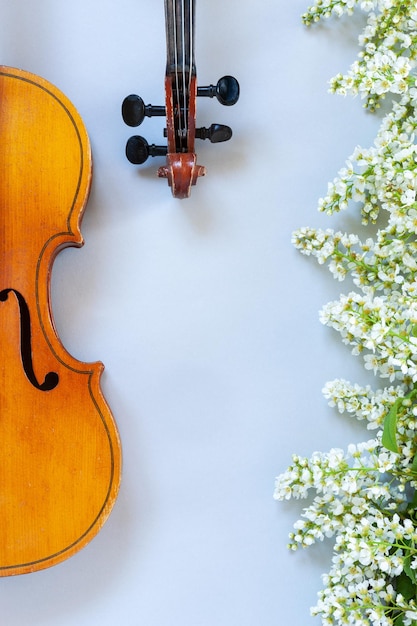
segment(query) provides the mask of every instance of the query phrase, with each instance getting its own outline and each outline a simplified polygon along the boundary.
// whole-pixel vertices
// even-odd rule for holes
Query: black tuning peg
[[[134,164],[141,164],[145,162],[149,156],[153,157],[158,156],[165,156],[167,153],[167,146],[158,146],[154,144],[149,144],[142,136],[133,136],[127,141],[126,148],[126,156],[129,161]]]
[[[128,125],[133,127],[141,124],[146,116],[148,117],[157,116],[165,116],[166,111],[164,106],[145,105],[143,99],[137,95],[131,94],[125,98],[122,104],[122,115],[124,122]]]
[[[204,127],[196,129],[195,136],[200,139],[209,139],[211,143],[218,143],[227,141],[231,139],[232,135],[232,130],[229,126],[218,124],[213,124],[208,128]]]
[[[212,98],[216,97],[221,104],[227,106],[232,106],[238,101],[240,93],[240,89],[238,81],[234,77],[226,75],[219,80],[216,86],[212,85],[197,88],[197,96],[208,97]]]

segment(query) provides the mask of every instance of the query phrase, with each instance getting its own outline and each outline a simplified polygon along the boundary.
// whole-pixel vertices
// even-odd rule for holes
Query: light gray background
[[[101,384],[117,421],[124,448],[123,480],[119,499],[105,528],[83,551],[57,567],[31,575],[0,579],[0,623],[9,626],[244,626],[307,625],[322,573],[328,568],[329,550],[324,547],[293,555],[286,550],[287,537],[300,506],[273,502],[274,476],[286,468],[292,452],[304,454],[361,439],[362,432],[327,408],[320,391],[325,381],[341,376],[364,381],[361,367],[318,320],[318,309],[344,289],[291,248],[291,231],[302,225],[339,224],[316,213],[317,200],[357,143],[370,144],[379,121],[363,112],[360,101],[328,95],[327,80],[355,60],[358,21],[306,30],[299,19],[307,4],[304,0],[251,2],[239,0],[198,0],[196,27],[196,61],[200,85],[214,82],[225,73],[235,74],[241,83],[241,100],[233,109],[222,108],[216,101],[198,100],[198,123],[224,122],[233,126],[234,138],[228,145],[198,144],[199,162],[207,166],[208,175],[199,181],[188,201],[174,201],[165,181],[155,178],[156,161],[139,170],[125,161],[124,145],[131,132],[120,119],[120,101],[134,91],[153,104],[162,104],[165,51],[163,2],[132,0],[0,0],[0,63],[32,71],[57,85],[76,105],[90,134],[94,156],[95,178],[83,226],[85,248],[61,252],[54,265],[52,296],[57,329],[67,350],[82,361],[102,360],[107,367]],[[140,131],[152,142],[161,140],[162,121],[146,120]],[[344,224],[355,229],[355,220],[345,216]]]

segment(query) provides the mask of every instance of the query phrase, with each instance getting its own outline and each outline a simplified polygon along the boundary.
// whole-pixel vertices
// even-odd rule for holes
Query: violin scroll
[[[133,136],[127,141],[126,154],[130,163],[143,164],[149,156],[166,156],[166,165],[159,168],[158,175],[167,179],[175,198],[189,198],[191,186],[196,184],[198,177],[205,175],[205,167],[196,164],[195,139],[208,139],[212,143],[221,143],[231,139],[232,131],[229,126],[215,123],[208,128],[196,128],[196,97],[216,98],[223,106],[232,106],[238,101],[240,93],[239,83],[233,76],[225,75],[214,85],[197,87],[196,67],[194,57],[194,26],[195,0],[165,0],[167,55],[165,82],[165,106],[145,105],[143,99],[139,96],[131,94],[124,99],[122,106],[122,116],[125,123],[130,126],[137,126],[144,122],[145,117],[166,116],[166,126],[163,134],[167,139],[167,146],[150,145],[143,137]]]
[[[141,125],[146,117],[159,117],[166,116],[167,106],[146,105],[140,96],[132,94],[125,98],[122,104],[122,119],[128,126],[135,127]],[[233,76],[224,76],[214,85],[198,87],[195,94],[199,97],[215,98],[224,106],[232,106],[239,100],[240,90],[238,81]],[[129,138],[126,145],[126,156],[130,163],[137,165],[141,165],[150,157],[166,156],[169,152],[168,146],[149,144],[144,137],[136,135]],[[233,135],[232,129],[226,125],[214,123],[208,127],[194,128],[194,138],[204,140],[208,139],[212,143],[222,143],[230,140]],[[181,158],[173,160],[177,170],[184,166],[186,172],[185,176],[191,176],[191,185],[195,184],[198,177],[205,174],[205,168],[200,166],[198,170],[195,169],[195,164],[191,164],[190,159]],[[172,178],[168,173],[167,167],[160,167],[157,176],[167,178],[170,182]],[[164,137],[168,136],[167,127],[164,131]],[[189,196],[188,187],[185,198]]]

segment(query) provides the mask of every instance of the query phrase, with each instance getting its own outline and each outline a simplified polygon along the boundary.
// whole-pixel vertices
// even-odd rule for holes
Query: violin
[[[80,247],[83,243],[80,226],[91,183],[91,157],[89,140],[79,114],[67,98],[55,87],[45,80],[22,70],[0,67],[0,226],[1,230],[0,295],[0,576],[28,573],[54,565],[73,555],[90,541],[102,527],[114,504],[120,483],[121,461],[120,442],[115,422],[100,388],[101,363],[84,363],[73,358],[64,348],[58,337],[51,312],[50,281],[53,261],[60,250],[68,246]]]
[[[167,146],[151,145],[141,136],[134,136],[129,139],[126,146],[126,156],[132,164],[143,164],[149,157],[166,156],[166,164],[158,169],[158,176],[167,179],[174,197],[180,199],[189,197],[192,185],[196,184],[198,178],[206,173],[205,167],[197,164],[197,158],[195,152],[195,139],[208,139],[213,143],[225,142],[232,137],[231,127],[220,124],[213,124],[208,128],[196,128],[196,97],[216,97],[221,104],[227,106],[233,105],[238,101],[240,90],[238,81],[233,77],[228,75],[224,76],[214,85],[198,87],[194,54],[194,32],[195,0],[165,0],[165,16],[167,51],[167,57],[165,81],[165,106],[145,105],[142,98],[134,94],[127,96],[122,103],[122,116],[125,123],[130,126],[138,126],[143,122],[145,117],[166,116],[166,128],[164,133],[167,138]]]

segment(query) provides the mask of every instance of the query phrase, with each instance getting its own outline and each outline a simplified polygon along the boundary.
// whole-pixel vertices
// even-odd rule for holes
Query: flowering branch
[[[360,444],[349,445],[346,452],[336,449],[304,458],[294,455],[290,467],[276,479],[275,496],[276,500],[314,498],[304,509],[291,534],[289,547],[294,550],[333,536],[335,543],[331,570],[323,576],[324,586],[311,613],[320,617],[324,625],[417,626],[417,147],[416,142],[417,114],[417,6],[412,0],[316,0],[302,17],[306,25],[334,16],[339,17],[361,10],[367,17],[366,25],[359,39],[360,53],[346,75],[339,74],[331,80],[330,89],[336,94],[360,96],[368,110],[375,111],[385,98],[389,106],[372,147],[357,147],[319,201],[319,210],[329,215],[358,206],[362,224],[378,223],[377,235],[362,241],[357,234],[301,227],[292,238],[297,249],[326,266],[337,281],[350,277],[355,289],[324,306],[320,314],[321,321],[338,332],[342,340],[375,376],[390,385],[374,389],[342,380],[326,383],[323,392],[330,405],[366,423],[374,437]]]

